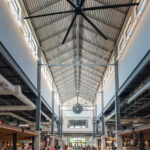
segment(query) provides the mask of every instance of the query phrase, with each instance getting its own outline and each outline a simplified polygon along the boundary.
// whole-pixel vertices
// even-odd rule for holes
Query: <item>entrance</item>
[[[79,147],[85,147],[87,144],[86,138],[70,138],[69,144],[70,146]]]

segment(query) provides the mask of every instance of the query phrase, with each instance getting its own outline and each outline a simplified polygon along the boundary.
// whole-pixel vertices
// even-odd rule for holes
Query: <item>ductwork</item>
[[[18,106],[14,106],[16,107],[20,110],[35,110],[36,108],[35,104],[34,104],[22,93],[21,88],[19,85],[15,86],[13,85],[8,81],[1,75],[0,76],[0,95],[12,95],[19,99],[20,101],[26,105],[26,107]],[[2,106],[1,105],[0,110],[4,110],[4,106]],[[8,109],[5,108],[5,110],[9,110],[9,106],[7,106]],[[22,107],[22,109],[19,108]]]
[[[105,117],[105,121],[109,121],[115,114],[115,111],[112,111],[109,115]]]
[[[0,116],[10,116],[19,120],[23,121],[28,124],[32,126],[33,126],[37,123],[34,123],[23,118],[13,113],[9,112],[0,112]],[[41,122],[41,125],[50,125],[50,122]]]
[[[47,116],[42,110],[41,113],[46,119],[46,120],[50,121],[52,120],[48,117],[50,116]]]
[[[30,125],[34,124],[33,123],[17,115],[13,113],[7,112],[2,112],[1,111],[0,116],[10,116],[19,120],[21,120],[29,124]]]
[[[131,97],[129,98],[127,103],[130,104],[133,100],[139,96],[145,91],[148,89],[150,89],[150,81],[146,84],[145,84],[143,88],[142,88]]]
[[[36,105],[29,100],[31,99],[29,99],[23,94],[20,86],[19,85],[15,86],[17,85],[13,85],[6,79],[1,75],[0,76],[0,95],[12,95],[16,97],[18,99],[24,104],[25,104],[25,106],[21,105],[9,106],[0,106],[0,111],[22,111],[26,110],[27,111],[34,110],[36,109]],[[41,110],[41,114],[49,121],[52,120],[42,111]],[[10,113],[11,115],[13,114],[11,113]],[[15,115],[14,113],[13,116]]]

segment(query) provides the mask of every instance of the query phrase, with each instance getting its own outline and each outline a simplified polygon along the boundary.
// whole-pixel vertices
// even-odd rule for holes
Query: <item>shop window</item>
[[[27,21],[25,19],[24,26],[24,35],[25,39],[28,44],[30,43],[31,35],[31,34]]]
[[[8,4],[11,10],[11,11],[13,14],[15,18],[19,25],[21,25],[21,8],[19,3],[18,0],[8,0]]]
[[[125,32],[126,40],[128,40],[131,34],[132,25],[131,22],[131,16],[127,24],[127,26]]]
[[[136,1],[140,3],[136,8],[135,6],[134,13],[135,19],[137,19],[141,14],[142,13],[145,6],[147,2],[147,0],[138,0]]]
[[[37,52],[38,48],[37,50],[37,45],[33,37],[31,39],[31,45],[32,53],[35,59],[37,59]]]
[[[68,128],[73,128],[77,129],[84,128],[88,128],[88,120],[68,120]]]
[[[138,3],[139,1],[139,5],[135,8],[136,12],[136,17],[140,11],[145,0],[137,0]]]
[[[123,51],[125,43],[125,40],[124,35],[119,45],[119,53],[121,53]]]

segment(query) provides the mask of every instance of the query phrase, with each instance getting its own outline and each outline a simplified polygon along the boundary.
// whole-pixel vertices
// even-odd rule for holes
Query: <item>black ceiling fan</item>
[[[105,9],[118,8],[123,7],[127,7],[139,5],[139,3],[133,3],[119,4],[113,5],[101,6],[97,6],[93,7],[85,8],[82,7],[85,1],[86,0],[77,0],[77,4],[72,3],[72,1],[71,0],[67,0],[71,5],[74,9],[72,10],[63,11],[57,12],[46,14],[37,15],[33,16],[26,17],[23,19],[29,19],[43,17],[55,15],[69,13],[74,13],[74,16],[72,21],[62,42],[62,44],[64,44],[69,33],[76,19],[77,15],[81,15],[97,32],[106,40],[107,40],[107,38],[104,34],[104,33],[101,32],[91,21],[83,12],[88,11],[96,10]]]

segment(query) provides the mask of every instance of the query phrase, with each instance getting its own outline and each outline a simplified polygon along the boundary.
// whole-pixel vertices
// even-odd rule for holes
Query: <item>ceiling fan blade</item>
[[[64,38],[62,42],[62,44],[64,44],[69,33],[72,27],[77,15],[75,13],[75,16],[74,16],[72,21],[70,25]]]
[[[75,8],[76,8],[75,4],[73,4],[70,0],[66,0]]]
[[[123,7],[127,7],[136,6],[140,4],[138,3],[129,3],[125,4],[119,4],[113,5],[101,6],[91,7],[87,8],[83,8],[82,11],[96,10],[105,9],[118,8]]]
[[[81,12],[82,17],[96,30],[106,41],[107,39],[107,38],[94,24],[89,20],[91,19],[89,19],[82,13]]]
[[[57,12],[46,14],[37,15],[33,16],[26,17],[23,19],[29,19],[36,18],[49,16],[61,14],[71,13],[75,11],[73,10],[69,10],[67,11],[63,11]]]
[[[86,0],[82,0],[80,4],[80,7],[82,7],[85,1]]]

